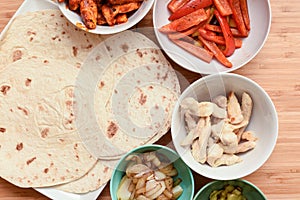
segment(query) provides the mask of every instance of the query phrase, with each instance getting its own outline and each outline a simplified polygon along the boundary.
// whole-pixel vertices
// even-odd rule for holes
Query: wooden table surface
[[[259,170],[243,178],[257,185],[264,192],[268,199],[273,200],[286,199],[295,200],[300,199],[300,26],[298,21],[300,18],[300,0],[271,0],[272,14],[272,24],[270,33],[267,42],[259,53],[249,64],[234,72],[248,77],[255,81],[263,87],[270,96],[274,103],[278,113],[279,121],[279,134],[276,147],[270,158]],[[11,184],[0,178],[0,199],[21,199],[25,200],[34,199],[48,199],[32,189],[21,189]],[[0,0],[0,32],[3,29],[9,20],[24,0]],[[195,81],[200,75],[184,70],[174,64],[174,68],[179,71],[191,82]],[[195,174],[196,191],[211,180]],[[152,13],[149,13],[139,25],[148,26],[152,25]],[[109,193],[108,185],[97,199],[106,200],[111,199]],[[159,141],[160,144],[167,144],[170,140],[170,134],[168,134]]]

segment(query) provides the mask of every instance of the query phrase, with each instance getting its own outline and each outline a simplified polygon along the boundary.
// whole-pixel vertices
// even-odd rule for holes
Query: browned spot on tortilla
[[[3,95],[6,95],[8,91],[9,91],[11,87],[7,85],[3,85],[3,87],[2,85],[0,90]]]
[[[143,57],[143,53],[139,50],[141,49],[137,49],[136,51],[137,55],[141,58]]]
[[[142,105],[144,105],[146,103],[147,99],[147,95],[144,95],[142,92],[139,99],[139,103]]]
[[[129,48],[128,44],[125,43],[121,45],[121,47],[123,51],[123,52],[127,53]]]
[[[52,40],[55,40],[59,38],[59,36],[56,36],[52,37]]]
[[[75,169],[76,172],[80,171],[78,170],[80,169]]]
[[[50,62],[48,60],[44,60],[43,63],[48,64]]]
[[[98,61],[101,59],[101,56],[97,55],[99,56],[96,56],[95,60]]]
[[[21,151],[23,148],[23,143],[18,143],[16,146],[16,150],[19,151]]]
[[[48,156],[51,157],[53,155],[49,153],[48,152]]]
[[[79,160],[79,155],[75,155],[76,159]]]
[[[168,72],[162,77],[162,78],[165,82],[168,77]]]
[[[74,149],[75,151],[78,147],[78,144],[76,142],[74,145]]]
[[[93,47],[93,46],[94,45],[90,44],[84,48],[89,49]]]
[[[56,181],[55,180],[55,178],[52,178],[52,182]]]
[[[67,33],[65,32],[64,30],[62,33],[63,35]]]
[[[157,109],[158,111],[159,107],[158,105],[157,105],[155,105],[155,109]]]
[[[49,169],[50,168],[45,168],[44,171],[44,173],[48,173]]]
[[[9,108],[10,112],[13,112],[13,109],[10,108],[10,110]]]
[[[71,48],[73,49],[73,53],[74,57],[76,57],[78,53],[78,48],[74,46]]]
[[[60,138],[59,141],[63,143],[64,141],[65,140]]]
[[[38,176],[34,176],[34,178],[32,179],[37,180],[38,178]]]
[[[36,60],[37,56],[33,56],[30,58],[35,58]]]
[[[41,136],[42,138],[46,138],[47,137],[49,132],[49,128],[46,128],[41,131]]]
[[[137,83],[140,84],[142,82],[139,80],[137,80]]]
[[[107,129],[107,134],[109,138],[111,138],[115,135],[118,130],[118,126],[113,122],[111,121]]]
[[[27,166],[28,165],[32,163],[36,158],[37,157],[34,157],[26,161]]]
[[[101,81],[99,85],[99,89],[102,89],[105,85],[104,81]]]
[[[108,167],[105,167],[103,171],[105,174],[108,170]]]
[[[153,89],[153,86],[150,86],[147,88],[152,89]]]
[[[27,34],[28,36],[32,35],[36,35],[36,32],[28,31],[27,30]]]
[[[70,172],[67,168],[66,171],[68,174]]]
[[[106,46],[106,48],[109,52],[110,51],[113,49],[109,46]]]
[[[50,164],[50,167],[53,167],[54,165],[54,163],[52,161]]]
[[[32,42],[33,41],[33,37],[30,37],[29,41]]]
[[[146,66],[147,70],[151,71],[150,70],[152,69],[148,66]]]
[[[65,177],[63,176],[59,178],[63,181],[65,180]]]
[[[23,108],[19,106],[16,108],[18,109],[24,113],[24,115],[28,116],[29,112],[26,108]]]
[[[75,65],[75,67],[79,69],[80,67],[81,69],[81,63],[78,63],[78,61]]]
[[[51,16],[55,16],[55,14],[51,14]]]
[[[32,80],[28,78],[25,80],[25,86],[28,87],[30,86]]]
[[[90,175],[93,177],[96,175],[93,173]]]
[[[164,101],[167,97],[166,96],[162,96],[162,100]]]
[[[13,62],[17,61],[18,60],[22,59],[22,51],[21,50],[17,50],[13,52]]]
[[[119,92],[115,89],[114,92],[116,94]]]

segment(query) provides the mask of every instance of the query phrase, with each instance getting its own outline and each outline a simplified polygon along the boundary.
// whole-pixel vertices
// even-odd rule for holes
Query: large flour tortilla
[[[83,145],[77,133],[77,128],[74,123],[75,119],[73,107],[74,84],[78,70],[73,66],[69,65],[50,59],[30,58],[32,59],[23,59],[9,65],[5,69],[0,72],[0,86],[1,90],[0,97],[0,157],[2,161],[0,164],[0,176],[16,185],[23,187],[41,187],[54,185],[69,182],[78,179],[88,172],[96,163],[96,159],[90,155]]]
[[[85,109],[92,113],[91,117],[85,113],[80,114],[81,120],[89,119],[85,130],[81,136],[90,152],[95,156],[101,159],[109,159],[118,158],[130,149],[146,143],[152,143],[156,141],[167,132],[170,126],[171,116],[172,110],[180,91],[179,83],[176,74],[157,46],[150,40],[143,35],[135,32],[127,31],[107,39],[93,50],[83,65],[77,80],[78,87],[89,97],[80,102],[86,101],[86,104],[91,106]],[[151,116],[151,112],[158,115],[155,117]]]
[[[33,56],[42,56],[64,61],[64,62],[76,67],[80,67],[83,61],[91,50],[102,40],[101,36],[93,34],[80,30],[69,22],[62,14],[59,10],[45,10],[41,11],[31,12],[16,17],[6,33],[0,43],[0,70],[4,68],[8,64],[20,59]]]

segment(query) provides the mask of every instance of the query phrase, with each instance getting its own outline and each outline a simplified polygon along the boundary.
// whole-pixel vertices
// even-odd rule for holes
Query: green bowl
[[[191,171],[175,151],[167,147],[159,145],[146,145],[135,148],[122,157],[114,170],[110,183],[110,192],[112,200],[117,200],[117,192],[119,185],[120,181],[125,174],[125,170],[126,168],[127,162],[125,159],[127,156],[133,153],[142,153],[152,151],[157,151],[161,154],[165,156],[171,161],[173,162],[174,166],[177,170],[179,174],[175,178],[181,178],[182,180],[181,184],[179,185],[183,188],[183,192],[182,195],[177,199],[180,200],[192,200],[194,195],[194,181],[193,176]]]
[[[209,197],[212,191],[216,190],[220,190],[223,189],[226,185],[230,184],[231,185],[240,187],[242,189],[242,193],[244,197],[246,197],[247,200],[267,200],[267,199],[259,188],[256,187],[256,186],[249,182],[245,180],[239,179],[236,180],[220,181],[219,180],[211,182],[207,184],[198,191],[193,200],[209,200]]]

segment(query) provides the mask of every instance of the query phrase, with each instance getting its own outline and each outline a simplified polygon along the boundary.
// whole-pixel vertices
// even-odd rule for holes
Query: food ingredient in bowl
[[[174,177],[178,175],[178,173],[176,169],[170,161],[164,156],[154,151],[138,154],[133,154],[129,155],[126,159],[128,162],[125,174],[121,180],[119,186],[117,193],[118,200],[129,200],[138,199],[136,200],[150,199],[163,200],[176,199],[182,194],[183,190],[180,185],[181,179],[179,178],[175,179]]]
[[[127,22],[130,14],[141,6],[143,0],[59,0],[60,4],[65,1],[69,9],[75,12],[79,13],[85,26],[89,29],[95,29],[97,25],[107,25],[112,26],[117,24],[121,24]]]
[[[188,134],[181,143],[181,146],[187,146],[191,147],[191,153],[196,161],[203,164],[207,162],[210,166],[215,167],[223,165],[232,165],[241,162],[242,160],[237,154],[249,151],[255,147],[257,139],[252,131],[245,131],[245,130],[250,120],[252,111],[253,103],[250,95],[245,92],[242,95],[241,105],[234,92],[230,92],[227,99],[225,96],[218,96],[211,102],[199,102],[191,97],[185,98],[181,103],[181,111],[184,116],[186,129]]]
[[[210,200],[246,200],[246,199],[242,194],[242,189],[239,187],[235,187],[231,185],[227,185],[224,189],[219,190],[215,190],[210,194],[209,199]]]
[[[235,51],[237,49],[242,47],[242,38],[248,37],[250,30],[250,21],[247,0],[192,0],[188,1],[184,0],[171,0],[167,6],[172,15],[168,18],[171,22],[159,28],[159,31],[168,35],[169,39],[177,45],[204,61],[209,63],[211,60],[210,53],[223,65],[228,68],[232,67],[232,63],[226,58],[231,56]]]

